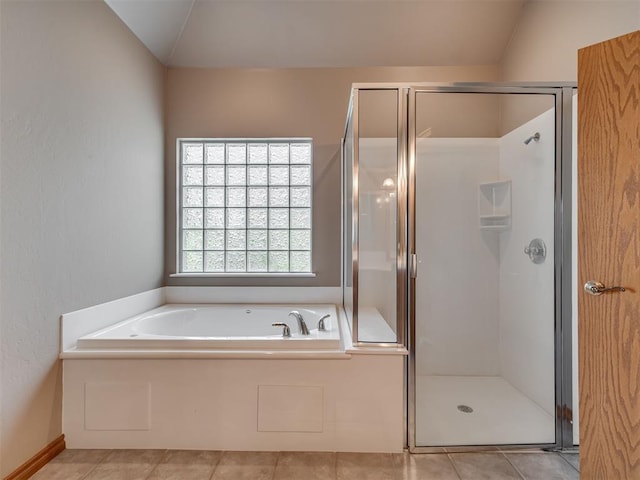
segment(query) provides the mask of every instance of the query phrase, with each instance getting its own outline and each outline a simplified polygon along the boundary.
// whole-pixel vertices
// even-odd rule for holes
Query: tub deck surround
[[[221,450],[402,452],[404,445],[403,408],[403,372],[404,358],[400,355],[354,355],[347,359],[218,359],[82,359],[64,360],[63,428],[68,448],[152,448]]]
[[[60,351],[64,352],[75,347],[78,338],[123,320],[158,307],[166,303],[166,286],[130,296],[61,315],[60,321],[61,325]]]

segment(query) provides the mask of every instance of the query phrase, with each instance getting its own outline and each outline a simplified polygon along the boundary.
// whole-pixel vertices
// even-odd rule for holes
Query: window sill
[[[280,278],[311,278],[316,277],[316,273],[310,272],[274,273],[276,272],[252,273],[237,273],[230,272],[226,273],[174,273],[169,275],[170,278],[233,278],[231,277],[240,278],[263,278],[267,277]]]

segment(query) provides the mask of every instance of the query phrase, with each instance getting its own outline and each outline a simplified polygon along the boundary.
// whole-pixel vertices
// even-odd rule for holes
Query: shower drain
[[[460,412],[467,413],[472,413],[474,409],[466,405],[458,405],[457,408]]]

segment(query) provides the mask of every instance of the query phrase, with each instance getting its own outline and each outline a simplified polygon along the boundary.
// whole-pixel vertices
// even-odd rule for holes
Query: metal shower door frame
[[[352,122],[353,151],[352,190],[351,245],[344,244],[343,248],[351,248],[352,278],[351,276],[353,294],[351,307],[352,345],[359,347],[373,347],[394,349],[406,347],[407,341],[406,329],[408,316],[406,310],[408,293],[407,288],[407,223],[408,216],[407,209],[407,158],[408,154],[407,137],[408,86],[401,84],[353,84],[345,129],[345,140],[349,122]],[[394,91],[397,97],[397,131],[396,135],[397,145],[396,150],[397,170],[398,174],[396,211],[397,215],[396,236],[398,248],[396,254],[396,342],[362,342],[359,333],[359,246],[360,240],[359,221],[359,180],[360,162],[359,141],[360,137],[359,96],[361,91]],[[343,273],[345,267],[343,254]],[[342,189],[344,195],[344,185]]]
[[[559,450],[573,447],[573,434],[572,411],[573,402],[572,379],[572,273],[571,269],[572,239],[572,96],[576,86],[571,83],[496,84],[492,83],[422,83],[405,85],[408,98],[405,124],[407,143],[407,196],[408,228],[407,263],[409,268],[406,310],[408,314],[407,337],[409,354],[407,362],[407,447],[411,453],[424,453],[433,452],[433,447],[416,446],[416,372],[415,297],[415,265],[408,260],[415,261],[416,247],[416,196],[415,192],[416,168],[416,97],[418,93],[444,93],[546,95],[553,96],[555,112],[554,235],[554,341],[555,359],[554,366],[555,382],[555,443],[545,444],[508,445],[509,448],[541,448]],[[477,446],[469,445],[460,447],[472,450]]]

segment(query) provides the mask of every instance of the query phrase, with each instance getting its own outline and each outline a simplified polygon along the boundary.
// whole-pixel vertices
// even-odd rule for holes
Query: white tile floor
[[[533,402],[501,377],[491,376],[416,376],[416,445],[421,446],[487,445],[504,444],[542,444],[555,442],[555,429],[552,415]],[[464,413],[458,410],[458,405],[467,405],[474,409],[472,413]]]

